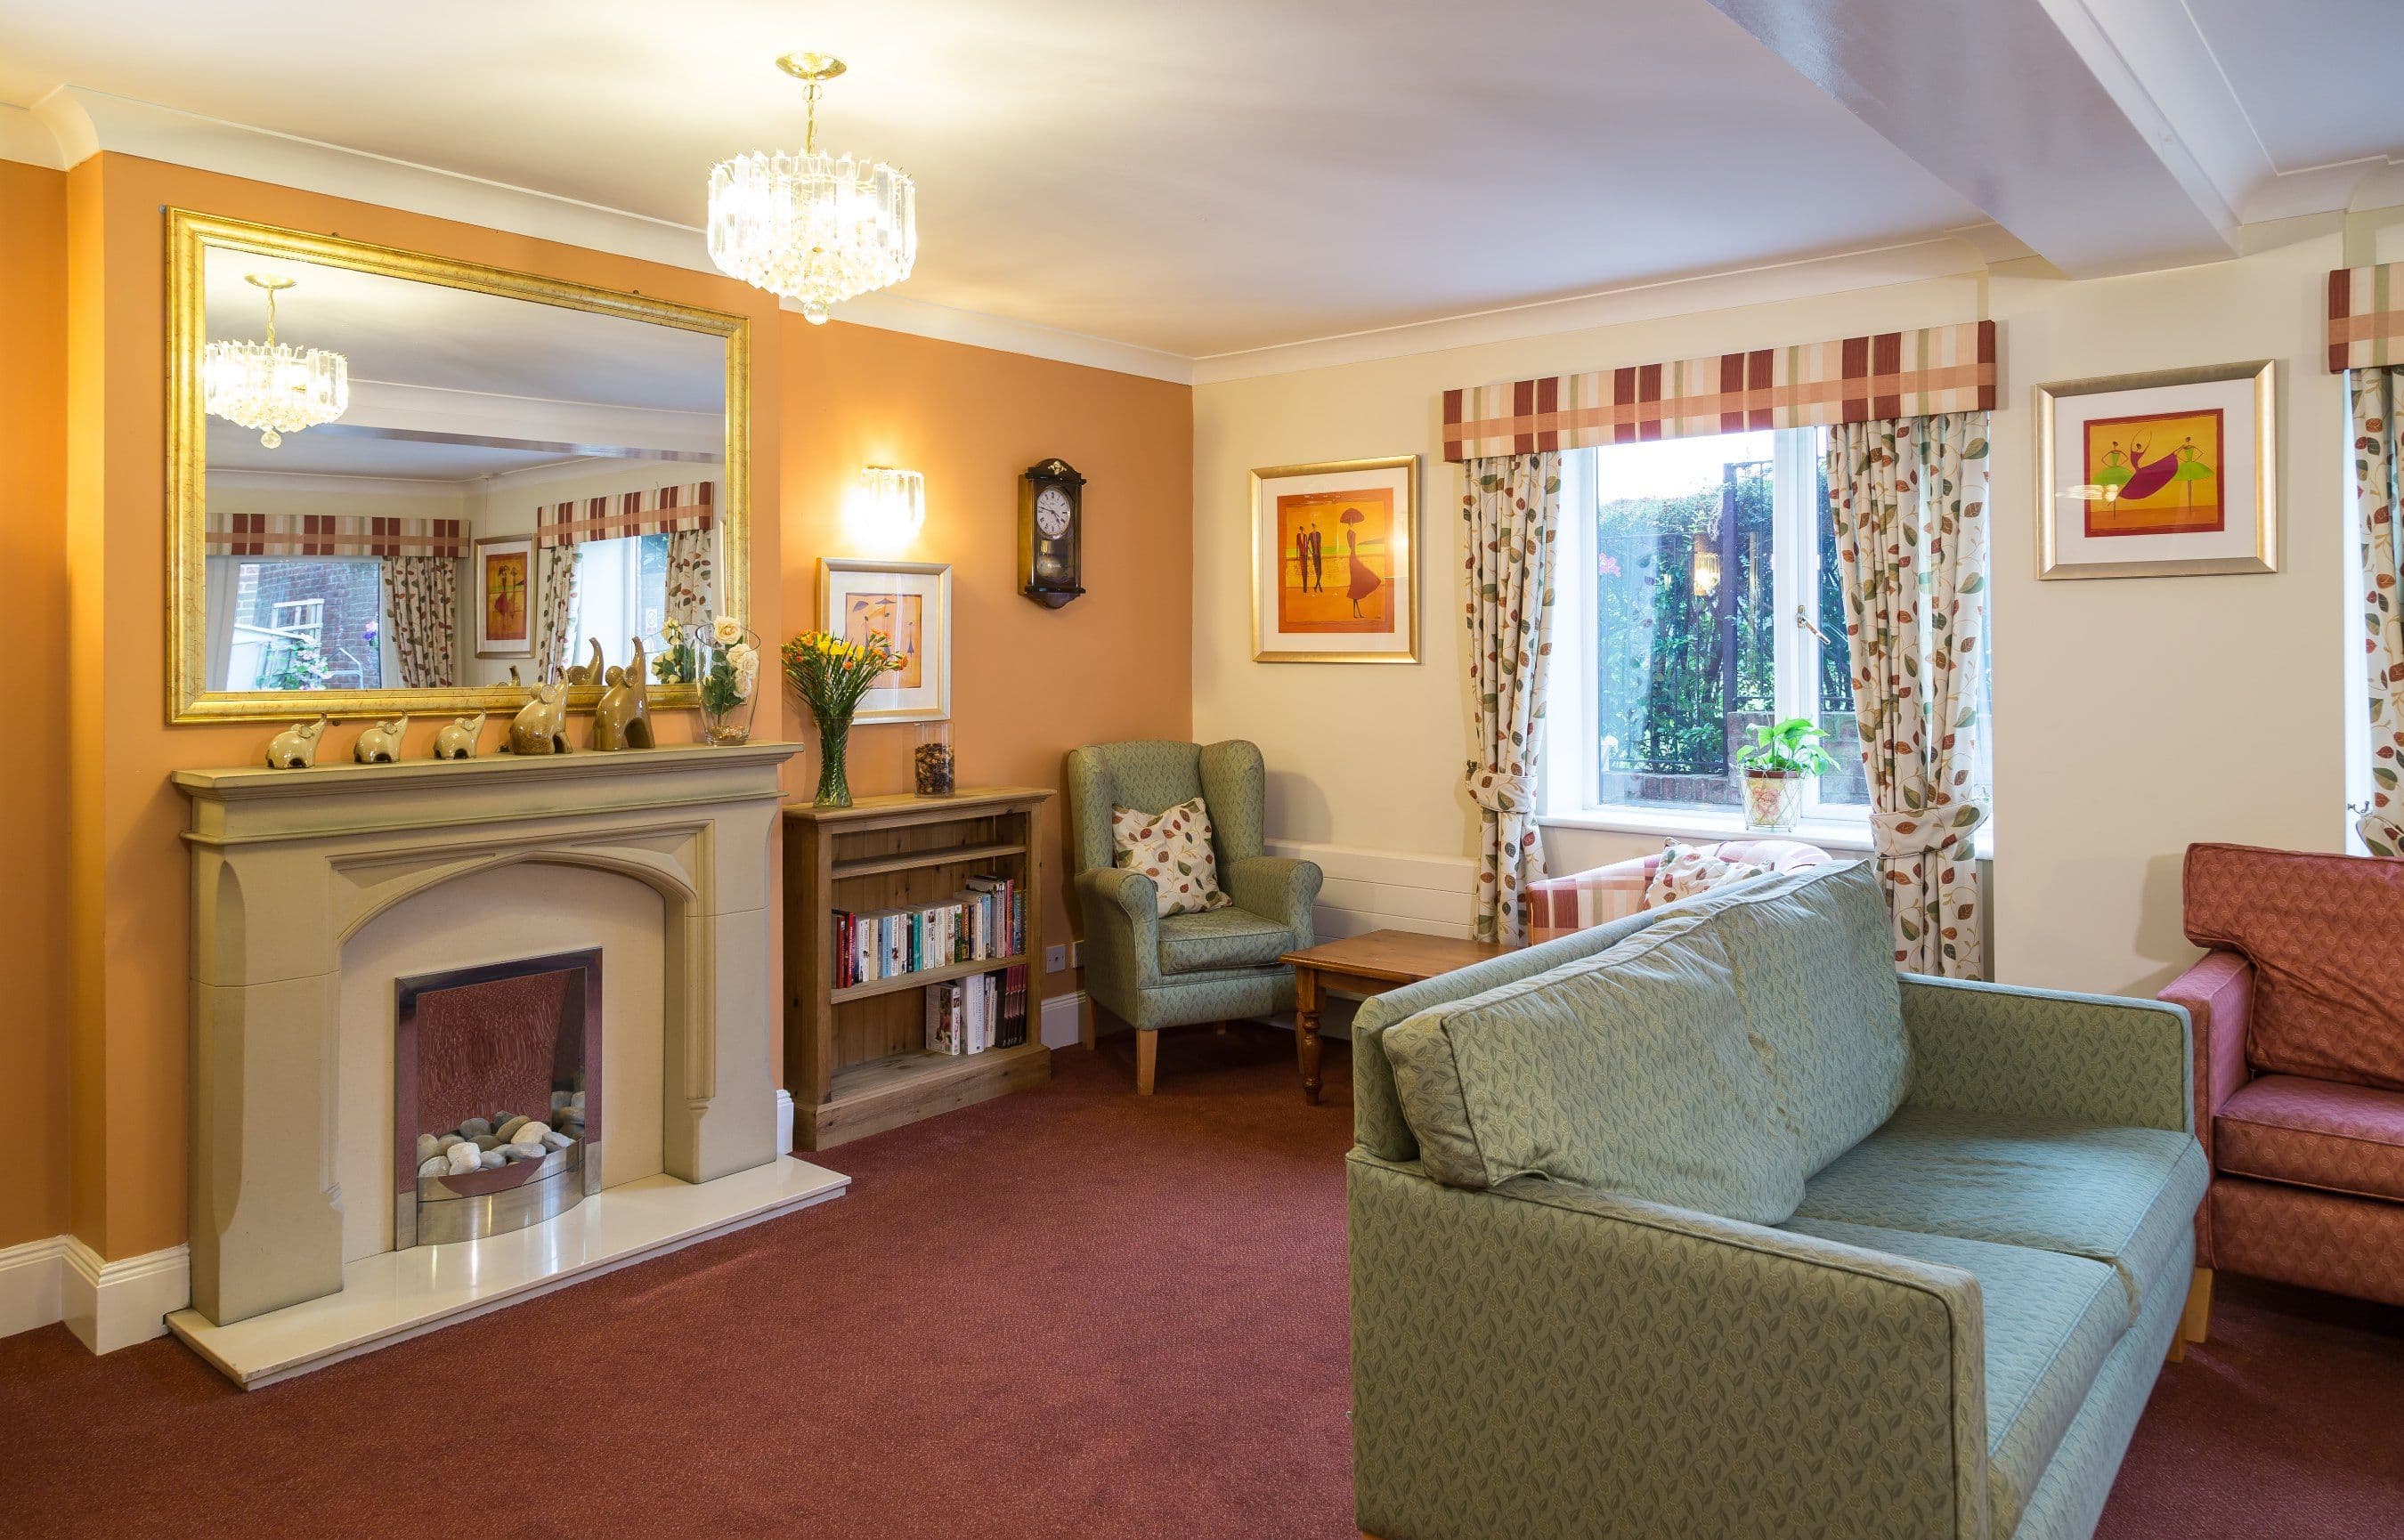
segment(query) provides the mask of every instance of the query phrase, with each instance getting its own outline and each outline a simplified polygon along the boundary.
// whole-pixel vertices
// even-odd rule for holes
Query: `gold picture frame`
[[[1419,663],[1420,604],[1418,454],[1255,468],[1251,473],[1251,617],[1255,663]],[[1334,538],[1344,539],[1336,592],[1325,589],[1326,565]],[[1286,581],[1289,555],[1299,581]]]
[[[2034,387],[2038,577],[2048,580],[2265,574],[2280,571],[2275,361],[2257,361],[2054,382]],[[2133,506],[2118,500],[2120,487],[2150,484],[2167,501],[2171,483],[2188,484],[2189,459],[2201,466],[2191,484],[2211,483],[2212,520],[2180,523],[2176,513],[2163,513],[2159,528],[2143,528],[2135,516],[2112,511]],[[2208,454],[2194,448],[2193,435],[2173,449],[2131,447],[2134,455],[2122,451],[2116,437],[2104,453],[2117,482],[2098,482],[2091,441],[2111,425],[2127,424],[2130,432],[2209,416],[2217,438]],[[2125,526],[2098,530],[2098,513]],[[2110,496],[2080,495],[2108,484]],[[2061,443],[2068,430],[2078,434],[2075,446]],[[2080,526],[2068,527],[2074,509]]]
[[[167,210],[168,274],[167,398],[169,565],[168,714],[171,723],[289,719],[296,716],[439,715],[518,707],[526,690],[504,685],[362,690],[224,691],[206,688],[205,417],[199,375],[206,327],[203,290],[205,252],[214,248],[297,260],[710,334],[723,340],[725,355],[723,492],[717,516],[720,531],[720,603],[727,614],[750,614],[749,319],[741,315],[488,265],[175,208]],[[650,703],[664,710],[698,706],[698,686],[654,684],[650,687]],[[567,692],[570,706],[590,707],[600,698],[600,686],[576,686]]]

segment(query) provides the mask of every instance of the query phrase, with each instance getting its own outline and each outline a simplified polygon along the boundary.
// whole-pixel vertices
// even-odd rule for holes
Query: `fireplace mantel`
[[[191,800],[193,1096],[190,1202],[193,1315],[218,1328],[342,1290],[342,1193],[333,1174],[342,946],[367,922],[406,897],[468,874],[519,862],[605,869],[650,884],[664,899],[664,1154],[668,1178],[700,1185],[776,1160],[775,930],[770,922],[779,767],[799,745],[762,743],[281,770],[255,768],[175,772],[172,781]]]

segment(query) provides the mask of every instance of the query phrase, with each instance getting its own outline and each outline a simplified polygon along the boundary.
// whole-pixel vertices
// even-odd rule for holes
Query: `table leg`
[[[1316,970],[1305,967],[1295,969],[1297,1059],[1307,1104],[1319,1104],[1321,1089],[1320,1036],[1321,995]]]

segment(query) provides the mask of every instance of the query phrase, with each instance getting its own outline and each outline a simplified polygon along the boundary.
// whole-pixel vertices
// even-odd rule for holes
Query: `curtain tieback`
[[[1531,776],[1510,773],[1497,770],[1473,767],[1466,779],[1467,789],[1474,803],[1487,813],[1495,815],[1526,813],[1533,811],[1534,780]]]
[[[2357,823],[2357,832],[2367,847],[2376,853],[2404,853],[2404,825],[2386,813],[2375,811],[2365,814]]]
[[[1870,816],[1872,841],[1876,854],[1883,859],[1907,859],[1932,852],[1955,849],[1967,853],[1973,833],[1990,815],[1985,802],[1973,799],[1917,812],[1873,812]]]

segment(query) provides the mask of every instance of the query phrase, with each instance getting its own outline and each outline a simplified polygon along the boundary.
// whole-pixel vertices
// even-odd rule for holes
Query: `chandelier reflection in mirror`
[[[217,340],[205,344],[200,375],[205,411],[245,428],[260,430],[262,447],[276,448],[286,434],[341,418],[348,405],[348,364],[343,354],[318,349],[299,349],[277,341],[277,292],[295,286],[295,279],[253,273],[245,281],[266,292],[266,341]]]
[[[707,243],[712,259],[726,272],[797,303],[809,323],[823,324],[832,305],[908,278],[915,257],[915,185],[910,175],[884,163],[818,151],[815,116],[825,83],[846,72],[844,62],[824,54],[798,53],[780,57],[777,67],[805,83],[808,118],[804,146],[799,154],[755,152],[719,162],[710,175]]]

